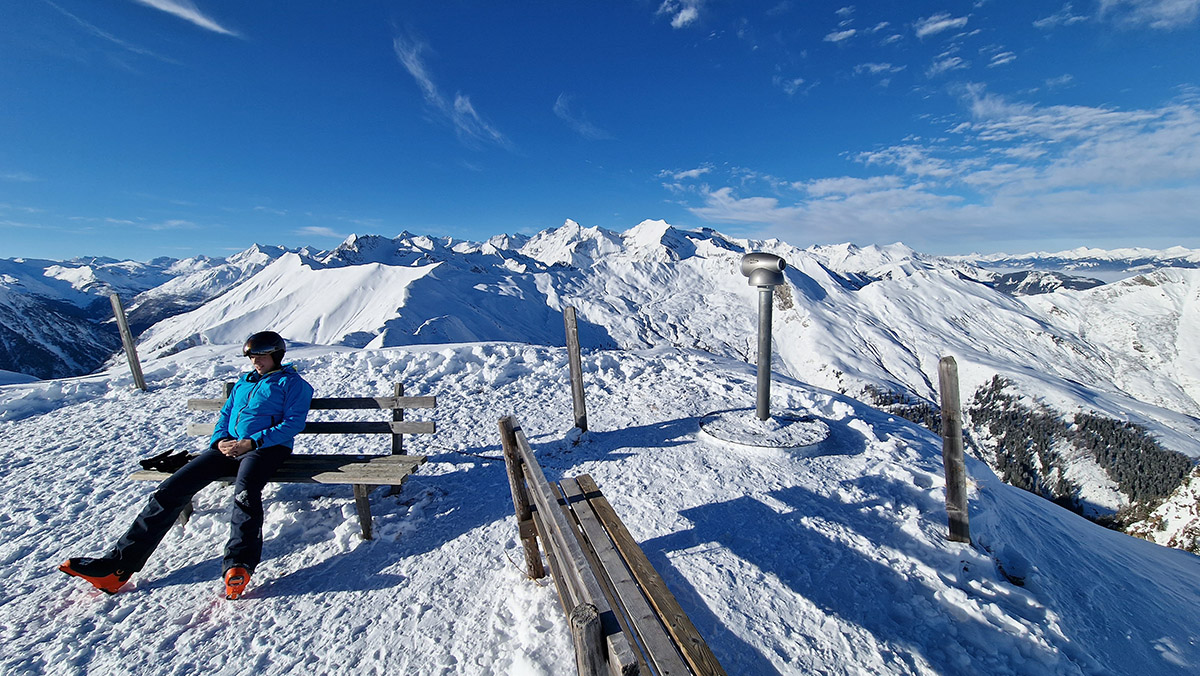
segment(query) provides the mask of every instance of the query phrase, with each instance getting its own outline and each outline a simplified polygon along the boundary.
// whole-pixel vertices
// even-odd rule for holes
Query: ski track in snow
[[[406,437],[408,450],[430,456],[397,496],[372,491],[376,541],[361,541],[349,486],[269,485],[263,561],[244,600],[229,603],[220,596],[220,553],[227,531],[228,487],[206,488],[187,527],[174,529],[130,588],[109,597],[54,570],[66,557],[102,553],[134,518],[153,485],[126,480],[139,459],[166,448],[199,449],[203,441],[185,437],[186,398],[213,396],[246,365],[231,346],[202,346],[147,364],[148,393],[131,390],[129,376],[114,370],[94,377],[0,386],[0,431],[9,442],[0,453],[5,508],[0,513],[0,563],[7,583],[0,592],[0,674],[558,674],[574,672],[574,658],[565,619],[549,579],[527,580],[495,424],[502,415],[516,414],[550,479],[590,472],[730,674],[1185,674],[1200,671],[1200,558],[1106,530],[1002,483],[981,464],[968,460],[974,547],[946,541],[940,442],[927,431],[834,394],[782,378],[775,381],[773,409],[813,415],[830,426],[829,439],[794,453],[701,440],[698,420],[708,412],[743,407],[755,399],[752,367],[701,353],[672,350],[584,353],[590,432],[573,432],[565,350],[509,342],[376,349],[305,347],[288,354],[321,396],[387,395],[401,381],[410,395],[437,395],[436,411],[409,411],[409,418],[437,420],[437,435]],[[385,441],[369,437],[301,436],[298,452],[387,452]]]

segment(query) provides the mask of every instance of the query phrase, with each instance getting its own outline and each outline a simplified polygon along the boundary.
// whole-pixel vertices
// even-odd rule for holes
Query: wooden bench
[[[275,482],[294,483],[347,484],[352,486],[363,539],[372,539],[371,515],[368,494],[371,486],[392,485],[396,490],[427,459],[423,456],[406,454],[403,445],[403,434],[431,434],[435,432],[434,421],[404,421],[404,409],[436,408],[436,397],[405,397],[402,384],[395,384],[392,397],[313,398],[309,410],[391,410],[391,421],[307,421],[302,434],[388,434],[391,439],[391,454],[292,454],[270,480]],[[233,383],[225,383],[223,399],[188,399],[187,406],[188,411],[206,411],[219,412],[232,390]],[[187,430],[190,435],[211,436],[216,422],[202,423],[189,422]],[[160,481],[168,477],[168,473],[152,470],[140,470],[131,475],[131,479]],[[229,476],[221,479],[231,483],[235,477]],[[191,510],[187,510],[181,518],[185,521]]]
[[[545,477],[524,434],[510,416],[498,422],[528,575],[534,579],[546,576],[537,542],[544,549],[561,602],[568,618],[575,647],[578,672],[585,676],[646,674],[677,675],[725,675],[723,668],[590,476],[582,475],[552,484]]]

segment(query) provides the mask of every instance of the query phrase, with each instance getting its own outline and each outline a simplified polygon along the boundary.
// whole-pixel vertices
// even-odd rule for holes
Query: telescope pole
[[[771,335],[774,286],[759,286],[759,331],[758,350],[756,414],[758,419],[765,421],[770,417],[771,354]]]

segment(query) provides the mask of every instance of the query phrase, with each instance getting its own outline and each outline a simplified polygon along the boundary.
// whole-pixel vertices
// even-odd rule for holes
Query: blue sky
[[[642,0],[506,2],[356,0],[351,2],[207,0],[16,0],[0,4],[0,258],[101,255],[146,260],[157,256],[226,255],[255,243],[332,248],[350,233],[394,236],[402,231],[481,241],[495,234],[535,232],[571,220],[621,231],[651,217],[685,228],[711,227],[734,236],[779,237],[795,245],[903,242],[928,253],[1057,251],[1078,246],[1200,246],[1200,0],[965,1],[860,3],[805,1]]]

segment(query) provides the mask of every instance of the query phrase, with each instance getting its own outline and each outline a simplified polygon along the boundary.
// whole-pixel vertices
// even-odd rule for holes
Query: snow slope
[[[165,448],[197,448],[184,434],[186,397],[212,396],[246,364],[234,345],[203,345],[146,362],[150,392],[135,391],[119,369],[76,380],[0,385],[0,435],[18,442],[3,445],[0,520],[0,641],[0,674],[564,674],[574,670],[566,623],[550,582],[526,580],[496,429],[499,416],[516,414],[550,478],[591,472],[730,674],[1191,674],[1200,670],[1200,558],[1104,529],[997,480],[983,464],[968,460],[973,546],[946,542],[939,441],[928,432],[834,393],[779,377],[773,390],[775,410],[811,413],[831,427],[830,439],[799,454],[746,448],[703,439],[697,422],[707,412],[749,406],[754,397],[754,370],[741,362],[690,350],[586,351],[583,360],[591,431],[581,437],[573,431],[564,349],[513,343],[476,343],[385,348],[303,347],[288,353],[322,397],[385,393],[398,381],[412,394],[437,394],[439,408],[413,416],[435,418],[439,432],[408,447],[431,458],[394,498],[381,489],[372,495],[377,540],[359,540],[350,490],[342,486],[269,486],[265,558],[245,599],[230,603],[218,597],[219,550],[226,533],[227,487],[206,489],[187,528],[174,530],[130,588],[110,598],[53,570],[65,557],[102,552],[132,519],[152,486],[126,481],[138,458]],[[302,452],[331,452],[363,447],[349,438],[301,437]]]

